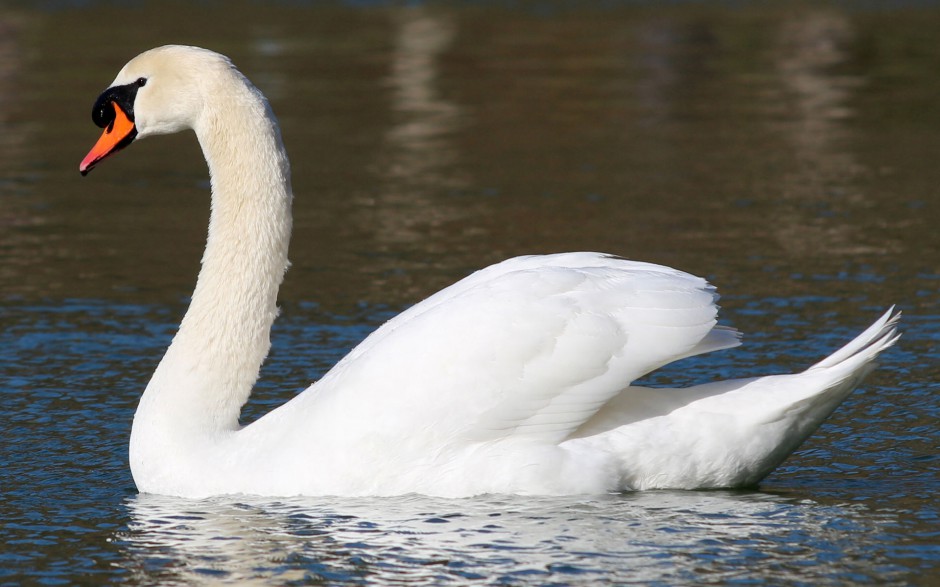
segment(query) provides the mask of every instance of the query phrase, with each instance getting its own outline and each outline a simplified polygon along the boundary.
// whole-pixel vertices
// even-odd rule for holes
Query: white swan
[[[130,440],[130,466],[139,491],[193,497],[227,493],[372,495],[417,492],[455,497],[483,493],[575,494],[651,488],[704,488],[753,486],[779,464],[823,421],[873,367],[876,356],[895,342],[898,315],[891,310],[844,348],[802,373],[713,383],[684,389],[648,389],[629,385],[638,377],[676,359],[739,345],[737,331],[716,325],[715,290],[702,279],[670,268],[591,253],[520,257],[481,270],[402,313],[372,334],[315,385],[244,429],[237,422],[269,348],[269,330],[277,313],[276,295],[287,265],[292,196],[288,162],[274,115],[262,94],[222,55],[194,47],[166,46],[143,53],[128,63],[94,105],[93,120],[106,131],[79,167],[82,173],[135,139],[193,128],[208,162],[212,186],[212,209],[205,255],[189,309],[139,403]]]

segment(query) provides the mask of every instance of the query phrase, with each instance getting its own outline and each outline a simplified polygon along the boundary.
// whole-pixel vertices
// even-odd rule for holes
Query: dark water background
[[[401,6],[367,2],[49,2],[0,4],[0,584],[584,584],[939,584],[940,566],[938,391],[940,251],[940,6],[933,2],[787,3],[472,2]],[[99,133],[89,120],[90,105],[129,57],[168,42],[199,44],[228,54],[271,99],[294,164],[296,229],[272,355],[245,417],[249,420],[304,388],[388,316],[475,269],[515,254],[587,249],[663,263],[706,276],[722,290],[723,321],[747,333],[745,347],[678,363],[649,378],[653,384],[686,384],[804,368],[854,335],[892,303],[904,309],[904,338],[869,379],[810,440],[755,492],[657,492],[584,498],[311,499],[222,498],[195,502],[136,494],[126,463],[126,444],[135,404],[183,312],[198,266],[208,213],[206,169],[191,133],[139,142],[82,180],[76,167]]]

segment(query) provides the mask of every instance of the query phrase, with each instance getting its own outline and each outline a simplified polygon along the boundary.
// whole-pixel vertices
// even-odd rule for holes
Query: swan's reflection
[[[865,553],[866,545],[877,542],[877,525],[859,508],[821,505],[765,493],[707,492],[652,492],[627,495],[563,498],[484,497],[459,501],[412,496],[397,498],[303,498],[275,499],[233,497],[196,501],[145,495],[129,499],[130,528],[114,538],[125,549],[135,582],[184,583],[216,581],[242,584],[320,580],[330,583],[460,582],[469,577],[544,582],[588,583],[593,580],[682,581],[708,574],[714,579],[741,576],[778,580],[790,574],[806,573],[809,564],[817,572],[845,572],[846,564],[857,577],[884,570],[883,562]]]

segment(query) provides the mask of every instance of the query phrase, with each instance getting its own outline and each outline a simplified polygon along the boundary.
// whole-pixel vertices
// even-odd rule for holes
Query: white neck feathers
[[[180,432],[213,435],[238,428],[239,411],[248,398],[270,346],[269,330],[277,314],[276,295],[288,265],[287,252],[291,228],[291,201],[290,170],[275,117],[262,94],[234,69],[210,82],[214,87],[206,87],[206,106],[193,127],[209,166],[212,189],[211,215],[206,247],[191,304],[171,345],[148,386],[135,417],[135,427],[169,427]]]

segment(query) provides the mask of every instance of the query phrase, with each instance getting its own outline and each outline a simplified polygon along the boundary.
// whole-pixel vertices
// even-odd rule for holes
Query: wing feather
[[[342,412],[359,411],[372,428],[361,432],[395,437],[405,432],[422,437],[418,444],[498,440],[510,437],[560,443],[635,379],[660,366],[685,356],[738,344],[732,330],[714,330],[717,312],[715,291],[703,279],[665,267],[590,253],[515,258],[477,272],[395,317],[365,340],[308,392]],[[396,414],[395,420],[383,419],[384,414]]]

